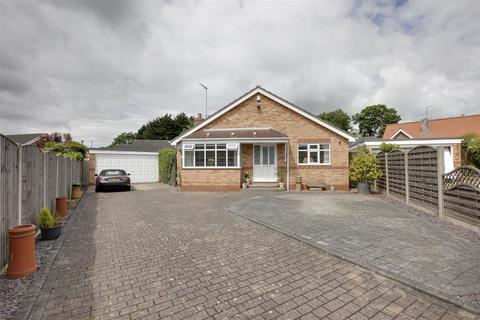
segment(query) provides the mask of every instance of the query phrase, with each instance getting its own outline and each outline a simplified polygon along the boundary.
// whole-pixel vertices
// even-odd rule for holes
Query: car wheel
[[[101,191],[100,187],[95,187],[95,192],[100,192]]]
[[[131,186],[128,186],[124,189],[127,191],[131,191]]]

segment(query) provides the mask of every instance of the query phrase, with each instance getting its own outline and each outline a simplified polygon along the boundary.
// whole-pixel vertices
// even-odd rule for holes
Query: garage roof
[[[126,144],[118,144],[110,148],[107,147],[103,148],[91,148],[91,150],[119,151],[143,152],[157,152],[162,149],[167,148],[172,148],[168,140],[133,140],[132,143]]]

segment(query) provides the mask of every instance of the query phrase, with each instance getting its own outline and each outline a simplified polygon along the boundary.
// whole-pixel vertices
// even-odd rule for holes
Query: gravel
[[[13,319],[14,314],[28,289],[36,281],[41,280],[36,277],[35,281],[33,276],[12,280],[7,279],[5,273],[0,274],[0,319],[4,319],[6,320]],[[37,268],[41,270],[48,268],[55,250],[51,250],[56,246],[58,239],[57,240],[45,241],[36,240],[36,252]]]

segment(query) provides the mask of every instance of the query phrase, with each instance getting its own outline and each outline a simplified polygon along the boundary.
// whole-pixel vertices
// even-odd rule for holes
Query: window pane
[[[225,167],[226,165],[226,150],[218,150],[217,153],[217,166],[221,167]]]
[[[262,147],[262,163],[263,165],[267,165],[268,163],[268,148],[266,147]]]
[[[206,149],[215,149],[215,144],[207,144],[206,147]]]
[[[215,166],[215,151],[213,150],[207,150],[206,153],[206,166],[213,167],[211,166]],[[208,144],[207,147],[208,149]]]
[[[328,151],[320,151],[320,163],[329,163],[330,159],[329,158],[330,152]]]
[[[196,144],[195,147],[195,149],[200,150],[204,149],[205,145],[203,144]]]
[[[202,150],[200,151],[195,151],[195,166],[198,167],[204,167],[205,165],[205,160],[204,151]]]
[[[236,167],[237,165],[237,151],[235,150],[228,150],[228,166],[231,167]]]
[[[184,162],[186,167],[190,167],[193,166],[193,151],[185,151],[184,154],[184,158],[185,156]]]
[[[313,145],[309,145],[309,149],[312,150],[317,150],[318,149],[318,145],[316,144],[311,144]]]
[[[299,163],[308,163],[308,152],[306,151],[299,151],[298,154],[299,160],[298,158]]]
[[[269,164],[271,165],[275,164],[275,148],[274,146],[270,146],[268,149],[269,149]]]
[[[325,150],[329,150],[329,144],[321,144],[320,147],[320,149]]]
[[[260,165],[260,146],[256,145],[254,147],[254,164],[256,165]]]
[[[299,144],[298,146],[298,150],[307,150],[307,145],[305,144]]]
[[[318,163],[318,151],[310,151],[310,163]]]
[[[226,149],[226,144],[217,144],[217,149]]]

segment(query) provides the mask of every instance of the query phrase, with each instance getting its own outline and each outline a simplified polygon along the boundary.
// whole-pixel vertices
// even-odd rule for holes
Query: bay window
[[[239,153],[238,151],[239,145],[235,143],[231,143],[227,144],[223,143],[211,143],[207,144],[199,143],[194,144],[185,144],[182,146],[183,152],[183,168],[215,168],[238,167],[238,159]]]
[[[297,158],[298,164],[303,165],[326,165],[330,164],[330,144],[297,144]]]

